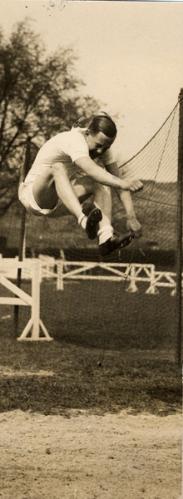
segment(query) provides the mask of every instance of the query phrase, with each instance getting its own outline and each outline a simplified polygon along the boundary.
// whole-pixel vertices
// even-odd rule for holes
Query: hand
[[[135,216],[132,216],[127,218],[127,222],[126,224],[127,230],[132,230],[134,233],[136,238],[140,238],[142,235],[142,227],[140,223]]]
[[[122,178],[121,183],[121,188],[124,190],[129,190],[133,192],[139,191],[139,190],[143,189],[143,185],[141,181],[137,179],[123,180]]]

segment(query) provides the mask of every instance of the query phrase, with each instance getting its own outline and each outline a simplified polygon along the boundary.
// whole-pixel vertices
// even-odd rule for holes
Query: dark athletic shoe
[[[125,247],[130,244],[133,239],[135,238],[135,234],[132,232],[128,232],[128,233],[121,235],[115,235],[113,236],[104,243],[99,245],[99,250],[101,255],[104,256],[108,255],[109,254],[117,249],[120,249]]]
[[[95,239],[97,236],[98,228],[98,224],[101,220],[102,219],[102,215],[101,210],[95,207],[95,208],[92,209],[88,215],[87,219],[86,230],[87,234],[89,239]]]

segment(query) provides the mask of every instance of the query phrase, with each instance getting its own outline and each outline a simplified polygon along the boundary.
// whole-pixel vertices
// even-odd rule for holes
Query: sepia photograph
[[[0,340],[0,499],[179,499],[183,498],[182,475],[182,273],[183,112],[183,1],[83,0],[1,0],[0,5]]]

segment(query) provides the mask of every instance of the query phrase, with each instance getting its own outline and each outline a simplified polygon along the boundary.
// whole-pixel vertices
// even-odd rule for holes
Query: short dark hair
[[[106,113],[106,112],[102,111],[97,114],[93,115],[90,119],[86,118],[79,118],[75,123],[73,126],[76,127],[78,126],[82,128],[83,127],[87,127],[89,132],[92,134],[96,134],[100,132],[105,133],[103,134],[112,139],[116,137],[117,133],[117,129],[115,124],[111,117]]]
[[[106,113],[102,112],[101,114],[95,115],[94,115],[90,121],[88,126],[88,130],[91,134],[95,134],[101,132],[108,137],[112,139],[116,138],[117,133],[117,129],[115,124],[111,117]]]

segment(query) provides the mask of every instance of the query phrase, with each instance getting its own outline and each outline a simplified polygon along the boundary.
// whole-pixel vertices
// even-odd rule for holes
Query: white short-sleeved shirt
[[[25,184],[27,184],[34,181],[36,177],[43,174],[52,174],[53,164],[60,162],[66,166],[69,178],[73,177],[78,174],[85,175],[84,171],[78,167],[75,163],[80,157],[89,157],[89,150],[88,145],[84,136],[84,129],[78,128],[73,128],[69,131],[60,133],[48,140],[40,149],[32,166],[25,179]],[[112,151],[109,149],[100,156],[99,163],[103,165],[104,167],[114,162],[114,157]],[[97,160],[95,160],[96,164]]]

